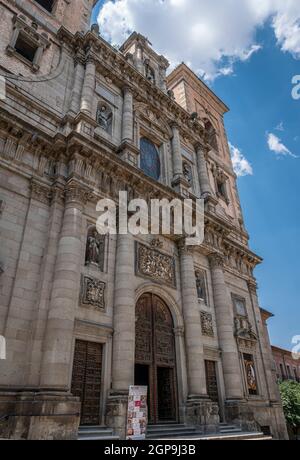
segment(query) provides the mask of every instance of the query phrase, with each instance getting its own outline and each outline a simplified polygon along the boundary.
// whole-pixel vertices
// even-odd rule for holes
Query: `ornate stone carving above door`
[[[82,276],[81,291],[81,301],[83,305],[90,305],[101,309],[105,309],[105,296],[104,296],[106,284],[105,283],[94,278],[86,276]]]
[[[171,286],[176,288],[175,261],[173,257],[162,253],[156,249],[150,248],[140,243],[136,243],[136,274]]]

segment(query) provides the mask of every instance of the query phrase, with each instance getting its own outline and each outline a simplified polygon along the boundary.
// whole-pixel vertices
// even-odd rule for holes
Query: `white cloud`
[[[234,170],[238,177],[240,177],[248,175],[253,175],[253,169],[251,165],[239,149],[230,143],[229,144],[232,161]]]
[[[261,49],[261,45],[256,43],[255,36],[257,29],[270,19],[279,45],[283,51],[287,51],[300,58],[300,0],[215,0],[211,1],[201,0],[107,0],[99,14],[98,20],[102,36],[114,44],[122,44],[132,31],[136,30],[149,38],[155,49],[169,59],[173,67],[183,61],[189,63],[192,69],[208,81],[219,75],[229,75],[233,73],[235,61],[247,61],[257,52]]]
[[[284,130],[284,126],[283,122],[281,122],[276,126],[275,130],[283,132]]]
[[[297,156],[292,153],[282,142],[281,139],[272,133],[267,133],[267,140],[268,146],[271,151],[276,153],[277,155],[290,156],[297,158]]]

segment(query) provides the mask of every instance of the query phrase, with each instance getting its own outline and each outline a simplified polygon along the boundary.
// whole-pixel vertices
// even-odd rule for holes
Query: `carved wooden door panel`
[[[213,361],[205,361],[206,374],[207,388],[208,395],[210,399],[214,402],[219,403],[218,383],[217,378],[216,367],[216,363]]]
[[[95,425],[99,424],[100,412],[101,385],[102,363],[102,345],[95,343],[78,340],[75,341],[75,348],[73,370],[71,391],[74,396],[79,396],[81,403],[81,425]]]
[[[175,344],[174,340],[173,321],[169,309],[160,298],[152,294],[145,294],[140,299],[136,308],[136,354],[135,358],[136,364],[147,366],[149,378],[148,384],[149,398],[149,422],[153,424],[173,421],[177,421],[177,397],[176,374]]]

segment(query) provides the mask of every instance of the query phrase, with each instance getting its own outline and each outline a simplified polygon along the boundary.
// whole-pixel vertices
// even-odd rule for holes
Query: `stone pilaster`
[[[74,324],[76,307],[78,303],[80,280],[80,270],[82,263],[82,245],[81,240],[82,216],[84,205],[91,194],[90,190],[72,178],[66,185],[65,196],[66,201],[61,233],[59,239],[52,291],[43,349],[43,361],[41,371],[41,387],[65,390],[69,390],[69,376],[72,353]]]
[[[38,297],[35,310],[32,321],[32,349],[28,350],[29,354],[28,360],[29,364],[27,383],[28,386],[33,387],[39,384],[40,367],[42,360],[42,347],[47,319],[47,313],[49,306],[49,302],[51,295],[52,283],[52,279],[55,267],[55,262],[57,254],[58,244],[64,213],[64,185],[62,180],[56,183],[52,190],[51,204],[48,228],[47,242],[40,271],[40,280],[38,290]]]
[[[122,120],[122,142],[132,142],[133,140],[133,96],[132,92],[130,88],[126,86],[124,89],[123,113]]]
[[[106,419],[107,425],[113,427],[115,431],[121,438],[125,437],[127,405],[129,386],[134,384],[135,346],[135,301],[133,277],[134,277],[134,240],[132,235],[129,233],[125,235],[118,234],[116,256],[114,308],[114,324],[112,368],[112,390],[107,402]]]
[[[206,161],[204,148],[201,144],[197,144],[196,147],[197,165],[200,184],[201,196],[211,195],[212,193],[208,174],[207,165]]]
[[[96,68],[95,64],[93,60],[88,60],[86,64],[85,73],[82,91],[81,100],[81,111],[91,116],[92,110],[92,106],[94,94],[95,84],[95,80]]]
[[[264,379],[266,386],[265,390],[266,394],[265,396],[271,401],[280,401],[279,390],[276,381],[276,370],[272,371],[273,363],[271,344],[270,345],[267,328],[263,323],[260,311],[258,302],[257,289],[257,285],[255,281],[252,281],[248,281],[248,287],[251,299],[253,311],[254,318],[256,323],[256,330],[258,337],[259,341],[259,345],[260,357],[262,361],[262,365],[264,370]]]
[[[224,261],[222,256],[218,254],[210,254],[209,259],[210,263],[213,288],[213,293],[218,333],[220,347],[222,352],[222,359],[224,374],[225,392],[227,400],[243,400],[243,387],[237,345],[234,335],[234,322],[231,304],[226,285],[224,275]]]
[[[78,113],[80,106],[81,83],[84,78],[85,73],[84,68],[80,61],[76,61],[78,62],[75,62],[75,73],[72,91],[71,95],[70,108],[70,113],[74,115]]]
[[[188,379],[188,386],[189,398],[208,398],[207,394],[205,372],[201,326],[200,313],[197,294],[194,263],[192,250],[182,244],[180,248],[181,287],[182,295],[184,323],[185,329],[185,337],[187,361]]]

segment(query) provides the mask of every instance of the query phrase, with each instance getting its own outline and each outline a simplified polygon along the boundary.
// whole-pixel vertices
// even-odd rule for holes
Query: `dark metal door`
[[[172,422],[176,422],[178,414],[176,375],[175,343],[174,339],[173,322],[169,309],[163,301],[158,297],[152,294],[145,294],[140,299],[136,308],[136,364],[145,365],[149,367],[149,422],[153,424]],[[140,384],[136,380],[135,384]]]
[[[96,343],[76,340],[74,357],[72,381],[71,391],[74,396],[79,396],[81,403],[81,425],[99,425],[100,413],[101,384],[102,362],[102,345]]]

